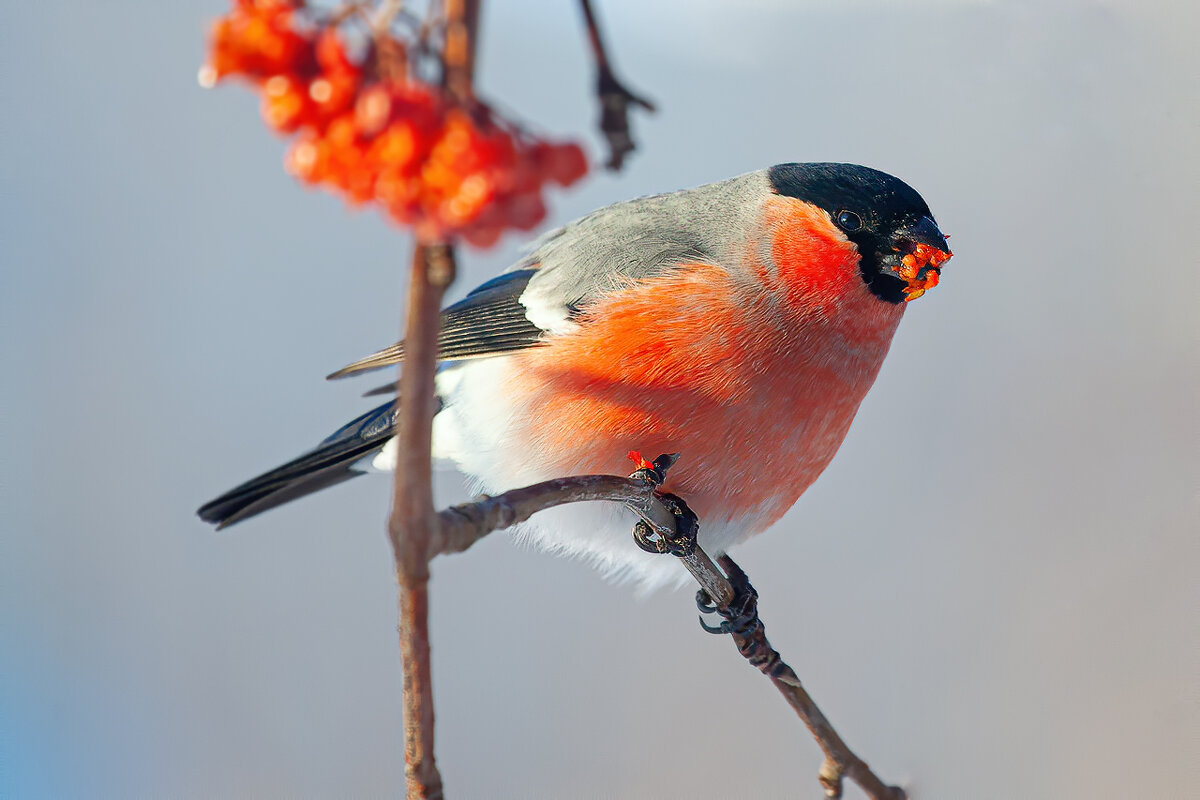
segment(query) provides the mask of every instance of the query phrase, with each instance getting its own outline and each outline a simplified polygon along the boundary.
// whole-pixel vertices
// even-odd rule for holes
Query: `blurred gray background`
[[[689,186],[788,160],[852,160],[902,175],[928,199],[957,252],[940,287],[911,307],[880,377],[834,465],[777,527],[735,552],[759,588],[768,632],[850,743],[886,777],[906,782],[916,799],[1200,797],[1200,547],[1196,213],[1200,211],[1198,6],[1182,2],[690,2],[603,0],[599,4],[621,75],[661,104],[660,114],[635,120],[640,149],[628,171],[552,197],[551,225],[628,196]],[[396,795],[402,780],[395,590],[384,528],[389,481],[364,478],[218,535],[192,515],[201,501],[294,455],[367,407],[358,384],[325,385],[324,373],[395,338],[411,241],[373,212],[348,212],[337,198],[300,188],[281,168],[283,145],[259,123],[255,97],[237,86],[206,92],[195,84],[207,24],[226,4],[205,2],[5,3],[0,10],[0,196],[3,524],[0,560],[0,795],[7,797],[359,797]],[[498,534],[464,555],[435,561],[432,618],[440,761],[450,797],[817,797],[818,750],[775,692],[722,640],[699,631],[689,591],[638,599],[580,565],[515,547]],[[552,134],[586,136],[596,156],[590,71],[575,3],[486,2],[479,80],[485,93]],[[511,261],[525,242],[509,236],[496,251],[467,253],[455,298]],[[444,474],[440,503],[464,496],[458,476]]]

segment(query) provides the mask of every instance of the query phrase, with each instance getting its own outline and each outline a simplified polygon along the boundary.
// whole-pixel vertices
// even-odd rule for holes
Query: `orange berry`
[[[375,183],[375,196],[398,221],[405,222],[411,221],[415,213],[420,194],[420,183],[419,179],[396,168],[385,167],[379,174]]]
[[[523,230],[528,230],[534,227],[545,217],[546,209],[539,193],[528,193],[515,196],[509,202],[506,209],[508,221],[511,226]]]
[[[283,75],[275,75],[264,83],[261,110],[262,115],[267,125],[281,132],[294,132],[305,122],[311,111],[309,99],[306,90],[290,77]]]
[[[371,201],[375,196],[375,186],[378,176],[378,171],[369,165],[360,162],[357,166],[349,170],[346,176],[346,189],[348,201],[353,205],[360,205]]]
[[[359,92],[355,104],[354,110],[357,124],[360,130],[367,136],[374,136],[386,127],[391,117],[392,109],[392,94],[386,86],[377,83],[369,86]]]
[[[343,41],[336,29],[326,28],[317,36],[315,44],[315,59],[320,69],[326,74],[344,72],[359,72],[359,67],[350,60]]]
[[[294,4],[264,0],[255,3],[238,2],[232,12],[216,21],[210,31],[210,54],[208,68],[201,77],[210,84],[228,75],[242,75],[254,81],[264,80],[276,74],[297,73],[312,74],[313,42],[293,27]]]
[[[285,167],[287,171],[296,177],[309,183],[317,183],[323,179],[325,164],[327,158],[322,151],[322,145],[316,140],[312,138],[300,138],[291,146],[285,157]]]
[[[464,237],[468,243],[475,247],[483,249],[494,246],[499,239],[502,232],[502,228],[496,224],[491,226],[473,226],[467,229],[464,233]]]
[[[406,120],[396,120],[371,141],[368,156],[374,161],[386,167],[407,168],[415,163],[418,153],[418,141],[414,126]]]
[[[565,145],[552,146],[549,161],[547,165],[547,171],[552,179],[561,186],[566,187],[583,177],[587,172],[587,160],[581,148],[575,144],[563,144]]]
[[[359,76],[347,73],[316,78],[308,86],[308,94],[314,108],[314,122],[323,124],[353,107],[359,86]]]

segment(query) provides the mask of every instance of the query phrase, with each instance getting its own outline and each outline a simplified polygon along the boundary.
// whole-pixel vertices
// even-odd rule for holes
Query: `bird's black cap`
[[[773,188],[779,194],[797,198],[815,205],[834,215],[845,209],[858,213],[869,226],[868,214],[872,214],[876,223],[899,222],[903,219],[918,219],[932,216],[927,204],[916,190],[900,179],[881,171],[859,165],[843,163],[784,163],[769,168],[768,175]]]

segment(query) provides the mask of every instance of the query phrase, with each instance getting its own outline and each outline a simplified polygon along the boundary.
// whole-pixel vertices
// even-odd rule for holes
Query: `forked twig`
[[[630,132],[628,113],[631,106],[638,106],[652,113],[656,110],[653,103],[627,89],[614,75],[590,0],[580,0],[590,45],[597,72],[596,90],[601,112],[599,126],[609,147],[609,158],[605,166],[614,171],[621,169],[625,159],[635,148]]]

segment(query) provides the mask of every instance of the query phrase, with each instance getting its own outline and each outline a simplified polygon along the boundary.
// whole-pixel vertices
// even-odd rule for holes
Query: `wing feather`
[[[484,357],[506,353],[537,345],[545,332],[528,319],[520,298],[535,270],[525,269],[506,273],[480,286],[461,301],[445,309],[441,316],[441,329],[438,342],[440,360],[455,360]],[[394,365],[404,361],[404,342],[399,342],[361,359],[328,375],[330,380]]]
[[[202,506],[196,513],[201,519],[223,528],[297,498],[352,478],[363,472],[355,467],[363,458],[380,449],[394,435],[398,403],[393,400],[362,415],[338,430],[311,451],[240,485]]]

